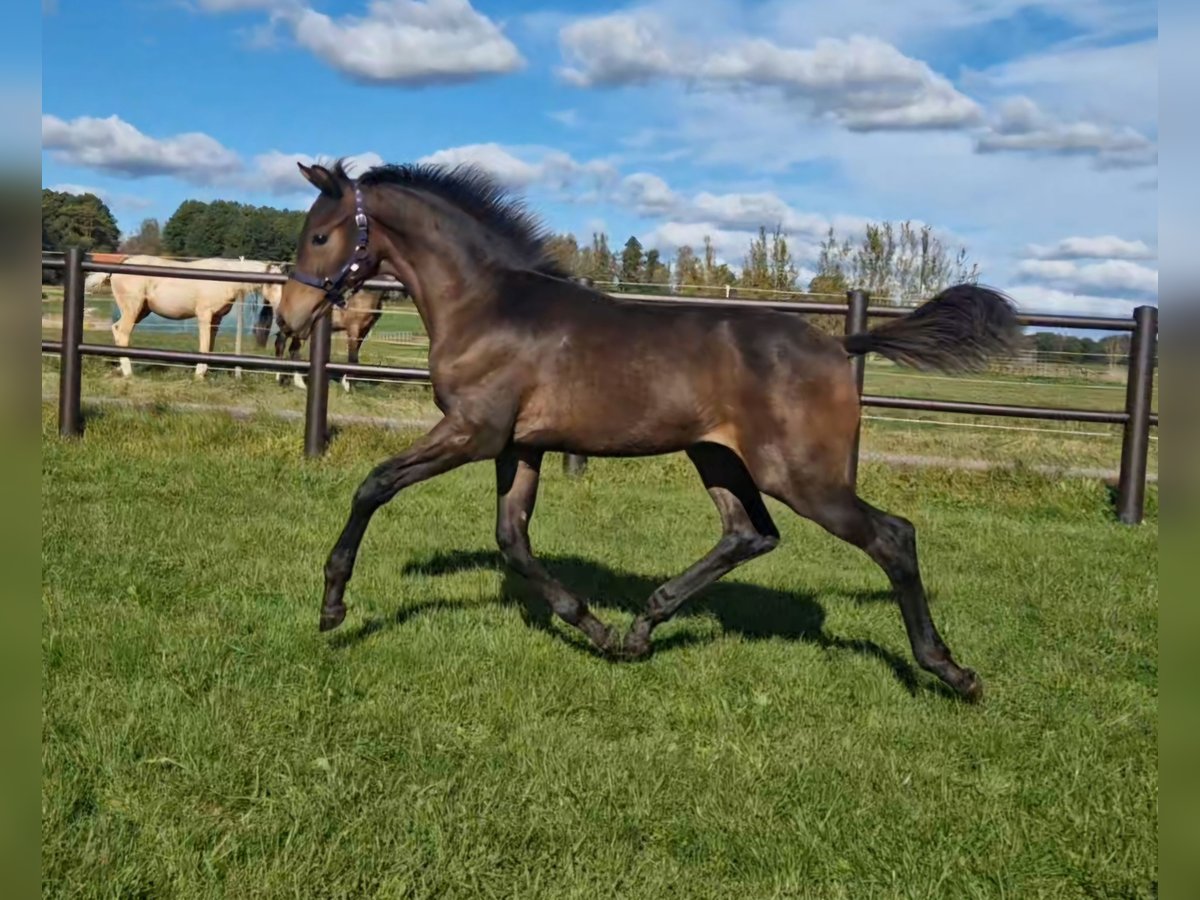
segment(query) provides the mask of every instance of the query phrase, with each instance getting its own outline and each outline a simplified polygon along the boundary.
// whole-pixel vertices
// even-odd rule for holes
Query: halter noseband
[[[363,200],[359,185],[355,181],[354,186],[355,208],[355,223],[357,227],[357,239],[355,248],[351,256],[334,277],[320,278],[294,269],[288,277],[324,292],[325,299],[335,306],[345,309],[346,303],[344,295],[350,286],[349,282],[356,275],[369,256],[368,247],[369,234],[368,219],[363,208]],[[350,290],[358,290],[356,286]]]

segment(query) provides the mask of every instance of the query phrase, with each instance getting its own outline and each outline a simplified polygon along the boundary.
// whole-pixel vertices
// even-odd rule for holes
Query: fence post
[[[845,319],[845,334],[850,335],[866,333],[868,324],[867,311],[869,303],[869,293],[859,290],[852,290],[847,292],[848,307]],[[847,478],[852,490],[856,485],[861,427],[861,422],[856,428],[852,451],[847,467]],[[865,375],[865,355],[858,355],[851,358],[851,364],[859,396],[863,394]]]
[[[81,267],[84,254],[80,247],[71,247],[66,250],[65,259],[60,365],[59,409],[59,434],[64,437],[74,437],[82,434],[83,428],[81,409],[81,370],[82,358],[79,347],[82,341],[84,310],[84,275]]]
[[[1154,371],[1154,361],[1156,352],[1158,311],[1156,307],[1143,305],[1134,310],[1135,329],[1130,343],[1127,379],[1126,411],[1128,418],[1124,426],[1118,493],[1118,518],[1124,524],[1139,524],[1143,519]]]
[[[328,442],[328,410],[329,376],[327,366],[330,358],[331,336],[331,311],[327,310],[316,318],[311,329],[308,378],[306,400],[305,435],[305,455],[311,459],[324,455]]]

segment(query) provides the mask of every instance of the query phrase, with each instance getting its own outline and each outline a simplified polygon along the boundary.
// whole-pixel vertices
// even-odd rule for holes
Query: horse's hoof
[[[973,670],[968,668],[963,668],[956,689],[962,699],[970,703],[977,703],[983,698],[983,682]]]
[[[337,627],[344,621],[346,614],[346,609],[345,605],[340,605],[323,609],[321,613],[319,624],[319,630],[323,632],[331,630]]]
[[[609,643],[609,653],[614,660],[630,662],[642,661],[652,654],[652,645],[648,637],[629,632],[623,641],[619,641],[614,633]]]

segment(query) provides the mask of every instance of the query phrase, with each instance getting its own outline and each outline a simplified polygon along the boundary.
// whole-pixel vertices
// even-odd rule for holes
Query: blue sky
[[[602,227],[619,246],[631,233],[668,253],[711,235],[723,257],[736,267],[756,226],[783,223],[804,268],[829,223],[851,238],[869,220],[926,221],[981,263],[985,281],[1010,291],[1027,309],[1118,314],[1157,297],[1157,5],[1136,0],[911,0],[902,4],[876,0],[661,0],[625,6],[591,2],[519,3],[493,0],[43,0],[43,185],[104,195],[126,231],[150,215],[163,221],[190,196],[306,208],[313,193],[296,172],[295,160],[353,154],[364,160],[478,162],[526,195],[551,227],[585,238]]]

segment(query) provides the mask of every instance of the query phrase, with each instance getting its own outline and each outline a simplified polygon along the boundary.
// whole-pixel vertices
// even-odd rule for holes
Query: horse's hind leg
[[[799,514],[816,522],[834,535],[864,550],[886,573],[897,597],[914,656],[920,666],[933,673],[965,699],[975,701],[982,695],[982,684],[974,671],[958,665],[933,623],[919,570],[914,526],[906,519],[883,512],[859,498],[847,484],[831,484],[815,487],[811,483],[797,485],[777,496]]]
[[[720,514],[723,530],[722,538],[711,551],[680,575],[657,588],[648,600],[646,612],[636,618],[624,642],[623,653],[633,659],[647,656],[651,649],[650,636],[655,627],[668,619],[691,597],[739,565],[771,550],[778,545],[779,534],[764,504],[758,489],[742,461],[734,452],[720,445],[705,443],[691,448],[688,452]]]
[[[519,574],[531,583],[559,617],[579,629],[602,651],[611,650],[615,634],[592,614],[585,603],[554,578],[533,555],[528,536],[528,525],[535,506],[542,456],[540,451],[529,451],[509,447],[496,460],[498,500],[496,534],[497,543],[507,563]]]

